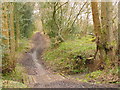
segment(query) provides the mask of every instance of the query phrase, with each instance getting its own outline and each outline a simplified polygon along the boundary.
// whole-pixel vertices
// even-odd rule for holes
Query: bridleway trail
[[[110,86],[94,84],[85,83],[72,79],[64,77],[59,74],[54,74],[56,73],[52,72],[47,68],[45,66],[43,63],[44,61],[41,56],[43,51],[48,47],[47,40],[47,39],[44,35],[39,32],[38,32],[34,34],[31,40],[32,48],[31,47],[30,51],[26,52],[23,56],[21,64],[25,67],[26,70],[28,75],[28,79],[26,79],[26,82],[30,88],[99,88],[110,87]]]

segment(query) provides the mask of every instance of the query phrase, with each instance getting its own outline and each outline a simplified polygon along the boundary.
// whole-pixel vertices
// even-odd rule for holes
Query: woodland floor
[[[21,59],[21,63],[25,68],[27,72],[28,75],[32,77],[32,80],[29,81],[28,86],[31,88],[103,88],[107,87],[108,88],[116,88],[119,87],[114,85],[108,84],[110,85],[106,84],[96,84],[81,82],[76,80],[69,77],[69,78],[63,76],[50,70],[51,69],[46,67],[48,66],[45,66],[44,61],[41,56],[42,52],[45,50],[46,46],[46,40],[42,34],[39,33],[41,32],[38,32],[34,34],[31,40],[31,44],[32,46],[31,50],[27,51],[29,52],[24,53],[22,58]]]

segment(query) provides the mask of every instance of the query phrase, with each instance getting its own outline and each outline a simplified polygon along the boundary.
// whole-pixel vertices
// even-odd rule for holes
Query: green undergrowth
[[[30,48],[30,43],[29,39],[25,38],[21,38],[23,39],[20,39],[19,44],[19,46],[17,50],[18,53],[24,52],[30,49],[31,47]]]
[[[81,78],[81,75],[78,75],[80,76],[75,79],[85,82],[99,83],[113,83],[111,84],[116,83],[114,84],[119,83],[120,83],[119,81],[118,72],[118,68],[116,67],[108,70],[102,70],[104,71],[99,70],[86,74]]]
[[[21,59],[22,53],[23,53],[27,51],[31,48],[29,42],[30,41],[26,38],[21,38],[23,39],[20,39],[19,43],[19,47],[17,49],[15,56],[16,62],[15,69],[11,72],[3,74],[2,75],[2,80],[3,88],[25,88],[28,86],[24,84],[23,85],[24,74],[26,73],[24,67],[22,66],[18,63],[17,64],[17,59],[18,61],[20,57]]]
[[[20,65],[18,64],[17,64],[14,71],[10,72],[11,73],[2,74],[2,83],[4,88],[25,88],[28,87],[24,84],[23,83],[23,75],[25,72],[24,68]]]
[[[91,36],[89,35],[87,36],[86,36],[80,39],[74,40],[73,41],[71,40],[64,42],[60,44],[59,45],[57,48],[51,48],[44,53],[43,58],[47,61],[45,62],[49,63],[51,68],[55,71],[61,72],[67,74],[73,74],[77,73],[86,72],[88,71],[87,62],[93,58],[95,51],[96,47],[95,42],[92,42],[93,39],[95,39]]]
[[[22,74],[23,73],[25,73],[25,71],[23,67],[18,64],[17,64],[14,71],[13,71],[9,73],[3,74],[2,77],[3,75],[3,80],[11,80],[15,81],[22,82],[23,77]]]

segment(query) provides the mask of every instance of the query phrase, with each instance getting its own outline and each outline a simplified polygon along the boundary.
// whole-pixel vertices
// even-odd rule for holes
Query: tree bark
[[[117,48],[118,52],[118,64],[120,67],[120,2],[119,0],[118,7],[118,44]],[[118,76],[120,77],[120,73]]]
[[[9,24],[10,28],[10,47],[11,57],[13,58],[15,54],[15,41],[14,28],[14,12],[13,14],[14,7],[13,3],[11,3],[9,4],[10,12],[10,26]]]
[[[9,38],[10,42],[10,46],[9,44],[10,48],[10,54],[11,60],[11,64],[14,69],[15,65],[15,40],[14,27],[14,14],[13,9],[14,11],[14,7],[13,3],[9,3],[9,8],[10,14],[9,23],[10,21],[9,26],[10,32],[9,30],[10,35],[9,33],[10,37]]]
[[[103,52],[101,53],[103,53],[104,61],[104,62],[108,59],[107,54],[107,53],[106,49],[108,45],[108,41],[107,43],[109,36],[108,38],[108,33],[109,31],[107,29],[107,17],[106,4],[107,6],[106,2],[101,2],[101,27],[102,25],[101,30],[101,39]]]
[[[91,1],[92,13],[94,26],[94,30],[96,37],[96,38],[97,52],[96,53],[99,51],[100,53],[100,63],[103,63],[104,58],[102,46],[101,41],[101,26],[99,16],[98,6],[98,2],[94,2],[96,1],[92,2]],[[95,55],[96,55],[97,54],[95,54]]]
[[[107,66],[106,64],[107,68],[110,64],[112,60],[113,61],[114,56],[113,53],[113,47],[111,45],[112,41],[110,37],[111,37],[112,33],[111,34],[112,30],[112,10],[111,12],[112,8],[111,10],[112,4],[112,2],[101,2],[101,17],[102,27],[101,31],[102,35],[102,46],[104,50],[103,54],[104,52],[104,58],[106,62]]]
[[[18,14],[17,9],[14,9],[14,15],[16,24],[15,22],[16,29],[15,27],[16,30],[14,31],[16,32],[15,35],[15,49],[17,52],[18,47],[19,49],[19,45],[20,33],[20,26],[19,22],[20,24],[19,20],[20,22],[19,16],[19,12]],[[16,8],[17,8],[17,4],[16,6],[13,7]],[[17,13],[16,14],[16,12],[17,12]]]
[[[7,8],[8,4],[7,3],[3,3],[2,6],[3,9],[2,14],[2,22],[3,20],[2,25],[2,36],[3,36],[2,40],[2,44],[4,44],[5,48],[4,46],[4,50],[3,54],[4,52],[4,57],[2,57],[2,72],[4,73],[8,71],[9,71],[9,67],[11,66],[10,59],[11,61],[10,55],[9,42],[9,34],[8,21]]]

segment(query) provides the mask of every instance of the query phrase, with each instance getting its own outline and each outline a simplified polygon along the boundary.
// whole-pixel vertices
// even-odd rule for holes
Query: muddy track
[[[55,74],[46,69],[42,62],[43,61],[41,57],[41,55],[44,50],[47,46],[46,43],[47,45],[47,43],[44,36],[38,32],[33,36],[31,43],[32,45],[32,49],[24,54],[23,59],[22,57],[22,62],[21,62],[22,64],[25,68],[28,74],[28,75],[33,77],[33,81],[32,79],[28,84],[29,87],[32,88],[102,88],[109,87],[113,87],[115,86],[95,84],[84,83],[71,79],[66,78],[58,74]]]

